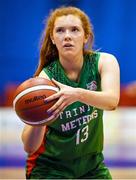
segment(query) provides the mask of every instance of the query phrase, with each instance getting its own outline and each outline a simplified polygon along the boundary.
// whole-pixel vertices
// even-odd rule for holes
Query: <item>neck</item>
[[[75,57],[67,57],[69,58],[64,57],[60,57],[60,62],[63,67],[65,72],[69,78],[70,79],[74,81],[78,81],[80,76],[80,74],[83,64],[83,54],[77,56]]]
[[[66,73],[75,72],[80,72],[81,68],[82,70],[83,60],[83,54],[79,55],[75,57],[74,56],[70,57],[64,57],[60,56],[60,62],[64,69]]]

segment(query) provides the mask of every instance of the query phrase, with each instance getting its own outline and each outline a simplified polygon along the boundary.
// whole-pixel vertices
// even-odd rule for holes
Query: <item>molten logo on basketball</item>
[[[29,104],[36,101],[41,100],[46,98],[46,95],[41,95],[43,96],[34,96],[33,98],[27,99],[25,100],[25,104]]]
[[[52,81],[45,78],[39,77],[35,77],[37,78],[31,78],[25,81],[21,84],[18,87],[15,93],[13,103],[14,111],[15,109],[16,113],[21,120],[25,123],[31,125],[46,125],[52,123],[52,118],[47,112],[47,110],[53,106],[57,101],[57,99],[54,100],[47,103],[44,102],[44,99],[60,91],[59,90],[59,89]]]

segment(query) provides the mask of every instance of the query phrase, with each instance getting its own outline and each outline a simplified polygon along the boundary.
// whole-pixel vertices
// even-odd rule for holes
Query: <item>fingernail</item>
[[[44,101],[45,104],[48,103],[48,102],[45,98]]]
[[[47,113],[49,116],[53,114],[52,111],[47,111]]]

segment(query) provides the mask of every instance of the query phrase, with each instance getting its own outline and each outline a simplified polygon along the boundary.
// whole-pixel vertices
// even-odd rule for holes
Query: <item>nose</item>
[[[65,35],[65,40],[71,40],[71,36],[69,30],[66,30]]]

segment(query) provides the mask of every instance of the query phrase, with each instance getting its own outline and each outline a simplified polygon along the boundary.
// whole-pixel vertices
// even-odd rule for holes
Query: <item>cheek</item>
[[[76,41],[80,42],[78,41],[83,42],[84,42],[85,36],[84,38],[84,34],[81,33],[81,34],[76,35],[75,37]]]
[[[54,37],[55,44],[59,46],[59,44],[60,46],[62,42],[62,38],[57,36]]]
[[[62,43],[60,39],[56,38],[55,40],[54,38],[55,45],[58,51],[60,51],[62,48]]]
[[[84,37],[83,36],[79,36],[79,37],[75,39],[76,44],[80,47],[80,46],[84,44]]]

